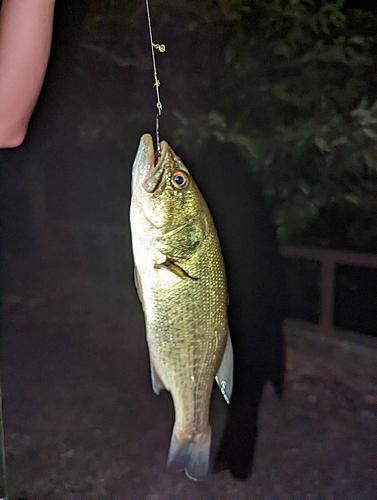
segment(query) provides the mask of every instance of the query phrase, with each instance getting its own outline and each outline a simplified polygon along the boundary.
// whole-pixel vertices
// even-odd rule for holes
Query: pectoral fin
[[[229,332],[228,331],[227,341],[225,350],[224,355],[215,379],[226,402],[229,404],[231,399],[233,384],[233,352],[231,340]]]
[[[178,265],[176,264],[168,258],[167,257],[164,263],[155,264],[155,268],[157,269],[161,269],[163,268],[168,270],[173,273],[177,276],[181,278],[183,278],[187,277],[193,280],[197,281],[199,278],[193,277],[188,274],[185,270]]]
[[[156,395],[159,395],[160,391],[165,389],[165,387],[151,362],[150,366],[151,368],[151,376],[152,386],[153,390]]]

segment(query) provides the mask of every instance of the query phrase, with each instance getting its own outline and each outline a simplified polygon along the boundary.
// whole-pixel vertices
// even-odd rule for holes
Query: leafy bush
[[[323,211],[333,212],[335,220],[339,210],[349,215],[347,231],[343,239],[321,238],[321,230],[316,232],[317,244],[370,248],[376,243],[377,232],[374,220],[377,206],[377,103],[373,102],[375,81],[373,54],[374,43],[373,26],[377,19],[372,14],[361,11],[344,12],[341,0],[334,3],[324,2],[318,7],[310,0],[281,0],[248,2],[240,0],[218,2],[218,6],[212,6],[211,22],[218,34],[216,74],[214,78],[212,108],[200,113],[178,111],[177,115],[182,124],[176,134],[177,140],[184,144],[196,142],[193,137],[186,139],[191,130],[203,143],[212,134],[220,141],[233,143],[249,160],[251,167],[263,183],[266,193],[274,203],[279,237],[284,243],[311,243],[311,235]]]
[[[174,145],[181,150],[197,148],[198,156],[210,137],[234,145],[248,160],[250,167],[260,180],[275,209],[275,219],[280,240],[285,243],[300,243],[374,250],[377,242],[375,216],[377,205],[377,105],[375,98],[376,79],[374,53],[376,47],[375,28],[377,17],[372,13],[356,9],[346,11],[342,1],[312,0],[209,0],[173,1],[161,0],[150,3],[156,41],[167,44],[167,54],[158,58],[163,97],[169,95],[169,105],[174,107],[175,120],[167,116],[169,130],[174,130]],[[146,109],[137,105],[152,95],[151,66],[144,4],[130,14],[136,4],[113,0],[96,0],[86,21],[86,39],[116,53],[109,53],[115,62],[121,57],[132,58],[139,69],[137,90],[134,97],[135,109]],[[149,75],[150,88],[144,89],[145,73]],[[107,133],[111,133],[111,123],[107,123]],[[124,21],[127,17],[128,31],[124,29]]]

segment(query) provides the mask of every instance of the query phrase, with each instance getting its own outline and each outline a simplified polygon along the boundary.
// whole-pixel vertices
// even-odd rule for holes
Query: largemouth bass
[[[194,180],[181,160],[164,140],[161,144],[160,158],[155,159],[152,136],[145,134],[141,139],[132,170],[132,194],[130,214],[135,271],[135,279],[145,318],[147,342],[149,350],[153,391],[158,395],[163,388],[170,391],[174,402],[175,418],[168,459],[168,470],[175,472],[184,470],[190,479],[203,480],[208,472],[211,435],[209,420],[209,409],[214,378],[218,384],[225,399],[229,404],[233,382],[233,356],[227,317],[227,292],[225,268],[216,229],[209,210]]]

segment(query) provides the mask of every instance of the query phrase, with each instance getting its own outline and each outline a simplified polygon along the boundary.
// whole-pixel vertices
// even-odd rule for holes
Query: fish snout
[[[144,134],[141,138],[139,144],[135,157],[134,162],[132,168],[132,190],[134,191],[137,187],[141,185],[144,178],[147,173],[150,169],[154,167],[154,153],[153,140],[151,134]]]
[[[149,134],[144,134],[141,138],[132,169],[132,185],[133,191],[140,186],[143,190],[149,194],[156,192],[158,188],[165,186],[165,159],[168,153],[169,147],[168,143],[166,141],[162,141],[160,145],[160,152],[155,154],[152,136]]]

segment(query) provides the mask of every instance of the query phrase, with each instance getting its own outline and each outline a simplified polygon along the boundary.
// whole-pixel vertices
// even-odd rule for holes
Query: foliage
[[[248,159],[250,166],[261,182],[275,209],[275,219],[281,241],[285,243],[305,243],[371,249],[377,242],[375,218],[377,202],[377,104],[374,100],[376,81],[374,60],[376,15],[360,10],[345,10],[342,0],[195,0],[179,1],[155,0],[152,14],[157,42],[167,43],[167,56],[172,58],[166,68],[160,63],[163,96],[170,92],[170,101],[175,103],[174,119],[168,125],[175,130],[174,141],[180,149],[196,147],[198,156],[211,136],[235,146]],[[141,30],[147,56],[145,5],[117,0],[95,0],[86,22],[86,39],[117,52],[112,58],[131,56],[138,58],[137,64],[151,72],[150,61],[142,62],[136,45],[137,29]],[[340,212],[347,227],[340,238],[336,238],[320,224],[323,219],[336,229]],[[133,12],[131,32],[120,41],[119,32],[124,33],[123,20]],[[109,36],[104,27],[105,20],[110,25],[118,22],[118,36]],[[105,116],[107,135],[114,120]],[[98,118],[94,135],[98,136],[103,118]],[[140,101],[146,98],[139,86],[138,91]],[[83,128],[86,137],[90,137],[90,129]]]
[[[251,8],[249,2],[238,0],[220,1],[212,21],[225,43],[221,44],[221,70],[216,76],[216,98],[211,109],[202,113],[176,113],[182,124],[177,133],[177,141],[187,143],[187,134],[191,129],[203,144],[211,134],[221,142],[233,143],[249,160],[252,168],[262,181],[267,194],[274,203],[279,237],[283,243],[306,243],[308,233],[325,209],[340,209],[349,214],[347,233],[341,242],[317,235],[322,244],[367,248],[377,241],[377,232],[374,220],[377,206],[377,103],[373,103],[374,64],[372,50],[375,43],[372,26],[376,19],[370,14],[359,11],[345,13],[340,0],[334,3],[322,2],[319,8],[310,0],[274,0],[270,2],[256,1]],[[194,143],[193,136],[188,142]]]

